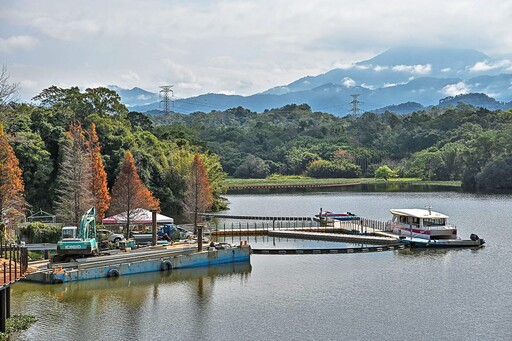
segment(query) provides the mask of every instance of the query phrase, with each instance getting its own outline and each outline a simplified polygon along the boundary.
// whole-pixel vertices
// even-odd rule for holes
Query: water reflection
[[[475,253],[484,252],[485,248],[476,247],[474,248],[414,248],[408,248],[396,251],[397,255],[405,258],[408,257],[436,257],[440,258],[451,254],[468,252]]]
[[[170,272],[154,272],[111,278],[74,282],[70,282],[57,285],[43,285],[32,283],[22,283],[13,287],[13,291],[17,294],[41,290],[47,291],[55,298],[64,302],[70,299],[74,300],[84,297],[88,298],[95,295],[116,295],[124,297],[140,297],[149,293],[148,284],[153,284],[149,287],[154,291],[161,285],[170,284],[180,282],[189,282],[198,280],[207,277],[214,281],[215,277],[239,275],[242,279],[247,280],[251,272],[252,268],[250,263],[233,263],[214,266],[184,269],[177,269]]]

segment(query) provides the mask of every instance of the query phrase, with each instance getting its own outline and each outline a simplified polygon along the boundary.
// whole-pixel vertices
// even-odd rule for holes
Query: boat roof
[[[395,215],[405,216],[409,216],[417,218],[448,218],[448,216],[441,213],[430,210],[424,209],[391,209],[390,212]]]

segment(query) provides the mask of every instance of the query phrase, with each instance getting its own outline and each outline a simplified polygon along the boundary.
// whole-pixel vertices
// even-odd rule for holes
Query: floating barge
[[[240,245],[236,246],[224,244],[219,247],[207,247],[205,251],[197,252],[197,246],[175,247],[155,247],[148,250],[138,250],[128,253],[124,252],[114,255],[85,258],[81,262],[59,263],[47,263],[47,268],[30,273],[25,280],[39,283],[52,284],[110,277],[116,277],[140,273],[160,271],[170,271],[177,269],[200,267],[220,264],[242,262],[250,262],[251,249],[250,245]]]
[[[483,239],[470,240],[454,239],[449,239],[441,240],[443,239],[435,240],[437,239],[428,240],[421,238],[415,238],[401,236],[399,240],[402,243],[411,247],[428,248],[479,248],[484,246],[485,242]]]

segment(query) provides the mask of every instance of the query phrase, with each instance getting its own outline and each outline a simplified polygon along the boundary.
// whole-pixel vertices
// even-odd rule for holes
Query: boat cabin
[[[448,216],[441,213],[435,212],[430,209],[393,209],[389,211],[393,214],[391,225],[394,233],[427,239],[447,239],[456,238],[456,228],[452,226],[449,226],[447,222]]]

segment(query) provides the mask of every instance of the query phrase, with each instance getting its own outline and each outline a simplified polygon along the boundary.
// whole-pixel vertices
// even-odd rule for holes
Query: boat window
[[[428,218],[424,219],[424,226],[443,226],[446,224],[445,219],[446,218],[436,218],[438,219],[432,218]]]

